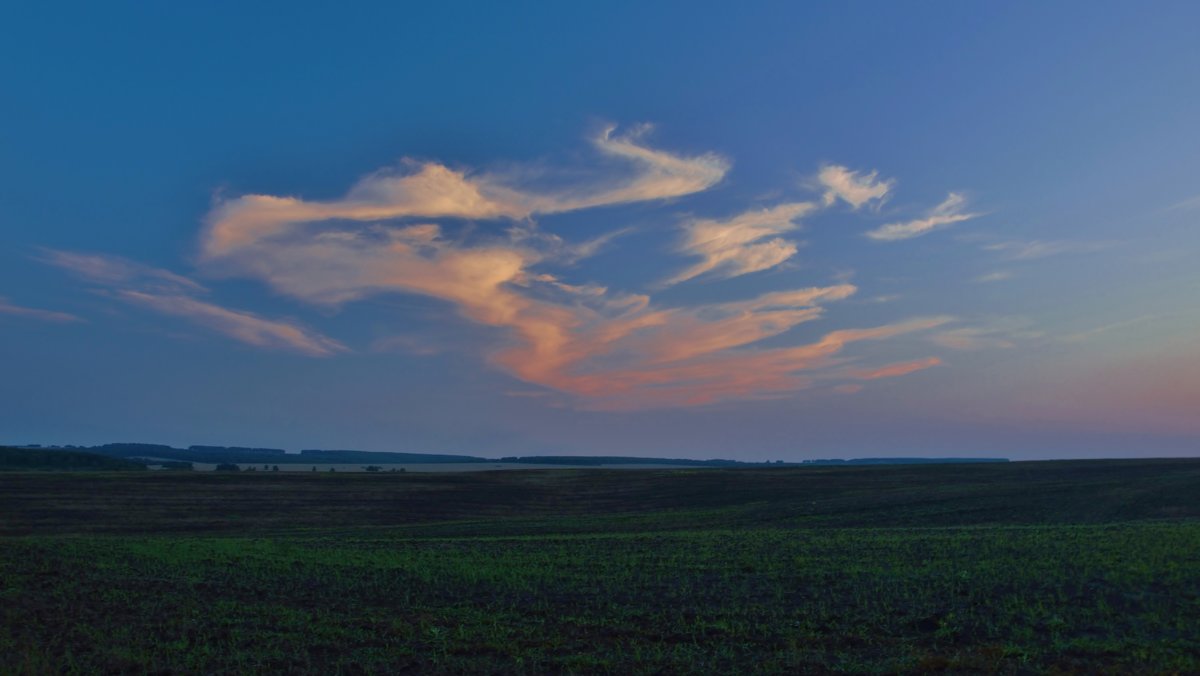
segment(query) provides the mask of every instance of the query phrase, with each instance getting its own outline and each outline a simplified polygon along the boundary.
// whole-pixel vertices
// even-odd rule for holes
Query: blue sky
[[[477,453],[589,453],[768,459],[877,455],[1003,455],[1016,458],[1194,455],[1200,444],[1200,267],[1195,264],[1200,216],[1200,54],[1195,3],[927,3],[752,4],[748,9],[675,3],[320,7],[306,4],[9,7],[0,23],[0,105],[0,441],[85,444],[122,441]]]

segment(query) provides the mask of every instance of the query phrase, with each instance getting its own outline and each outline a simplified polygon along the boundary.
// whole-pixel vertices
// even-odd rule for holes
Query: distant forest
[[[1008,462],[1003,458],[927,458],[917,457],[895,458],[821,459],[796,462],[750,462],[722,459],[705,460],[616,456],[511,456],[494,459],[463,455],[306,449],[297,453],[288,453],[282,449],[230,446],[214,446],[192,445],[185,449],[166,445],[139,443],[110,443],[97,446],[44,447],[35,445],[16,447],[9,450],[39,452],[41,458],[47,453],[93,454],[119,460],[136,461],[137,465],[166,461],[217,464],[231,463],[242,464],[431,464],[454,463],[501,463],[584,466],[619,465],[668,465],[686,467],[757,467],[780,466],[918,464]]]
[[[119,471],[146,470],[145,464],[137,461],[74,450],[30,448],[18,448],[0,447],[0,471],[56,470],[61,471],[83,471],[98,470]]]

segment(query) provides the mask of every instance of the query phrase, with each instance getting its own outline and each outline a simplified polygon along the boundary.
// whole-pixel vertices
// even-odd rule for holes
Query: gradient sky
[[[0,28],[0,442],[78,444],[129,441],[509,455],[559,453],[779,459],[905,455],[1003,456],[1021,458],[1197,455],[1200,438],[1200,3],[770,3],[704,8],[694,3],[432,3],[342,8],[291,3],[44,4],[5,8]]]

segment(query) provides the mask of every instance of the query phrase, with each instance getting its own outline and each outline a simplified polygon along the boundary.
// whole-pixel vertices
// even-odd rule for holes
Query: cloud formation
[[[505,219],[519,220],[538,214],[562,213],[593,207],[678,197],[702,191],[718,183],[728,171],[729,163],[717,155],[682,156],[654,149],[641,142],[650,128],[643,125],[624,135],[615,135],[615,127],[608,127],[592,140],[593,146],[604,156],[621,161],[628,169],[615,176],[563,188],[541,190],[512,184],[521,177],[486,174],[469,175],[436,163],[404,162],[405,172],[379,171],[358,181],[342,199],[324,202],[266,195],[247,195],[220,203],[209,215],[201,243],[201,256],[207,260],[236,254],[238,250],[313,222],[337,220],[368,222],[406,218]]]
[[[309,302],[335,306],[372,295],[393,292],[426,296],[449,303],[468,322],[501,330],[501,346],[490,354],[487,361],[525,382],[579,397],[584,407],[616,409],[643,406],[683,406],[784,393],[809,384],[798,372],[819,367],[850,343],[889,337],[940,325],[945,319],[923,320],[859,331],[834,331],[815,344],[792,348],[754,349],[748,346],[822,317],[822,304],[848,298],[857,290],[850,284],[772,292],[743,301],[674,308],[657,308],[646,295],[615,293],[596,285],[573,285],[533,269],[547,255],[527,240],[517,243],[499,239],[468,244],[444,236],[439,225],[424,224],[395,227],[372,226],[354,230],[299,230],[290,237],[258,241],[251,255],[237,257],[241,274],[257,277],[279,292]]]
[[[837,165],[825,165],[819,170],[818,181],[825,189],[822,200],[825,206],[832,206],[839,198],[856,210],[871,201],[883,201],[888,195],[895,182],[891,179],[880,181],[876,170],[860,177],[859,172]]]
[[[179,317],[243,343],[264,348],[288,350],[311,356],[327,356],[347,350],[342,344],[292,322],[264,318],[249,312],[228,309],[195,297],[208,291],[204,287],[186,277],[114,256],[50,250],[44,250],[42,261],[64,269],[88,281],[103,286],[105,295],[162,314]]]
[[[1195,195],[1195,196],[1185,199],[1173,204],[1165,209],[1168,211],[1178,211],[1195,209],[1200,208],[1200,195]]]
[[[727,175],[729,161],[712,153],[684,155],[648,146],[645,126],[623,134],[608,127],[591,140],[598,161],[590,168],[572,170],[566,185],[543,166],[492,173],[451,168],[436,162],[405,162],[399,171],[378,171],[355,182],[339,200],[315,201],[296,196],[250,194],[218,202],[203,221],[196,264],[209,275],[255,279],[282,296],[330,311],[367,298],[399,293],[440,301],[490,342],[485,362],[535,389],[513,391],[554,393],[552,401],[566,397],[579,407],[615,410],[663,406],[694,406],[729,400],[778,397],[828,378],[851,346],[939,328],[951,320],[938,316],[885,322],[866,328],[826,330],[800,341],[788,332],[824,318],[826,306],[852,297],[858,289],[848,282],[774,290],[743,299],[666,306],[647,295],[569,278],[571,268],[628,230],[618,228],[578,241],[542,230],[534,217],[618,204],[671,200],[712,188]],[[724,218],[694,218],[684,223],[680,252],[699,259],[664,282],[669,286],[698,278],[727,279],[775,268],[796,254],[798,243],[784,236],[800,228],[801,219],[841,200],[855,209],[886,200],[894,182],[829,164],[820,170],[821,198],[811,201],[790,201]],[[42,259],[102,287],[104,295],[130,305],[185,320],[248,345],[326,357],[349,349],[343,344],[294,322],[223,307],[207,299],[208,289],[185,276],[111,256],[47,250]],[[941,363],[934,357],[841,375],[859,381],[900,376]],[[435,350],[407,334],[399,333],[368,345],[369,350],[427,354]],[[953,195],[930,214],[931,222],[966,220],[960,195]],[[919,234],[917,226],[892,224],[882,230]]]
[[[866,233],[868,238],[878,241],[895,241],[913,238],[977,217],[978,213],[965,213],[966,200],[962,194],[951,192],[945,200],[930,211],[924,218],[887,224]]]
[[[942,359],[935,357],[929,357],[922,359],[896,363],[873,369],[851,371],[847,376],[860,380],[873,380],[887,378],[898,377],[943,364]]]
[[[999,336],[992,330],[975,327],[962,327],[939,332],[931,336],[931,340],[936,344],[943,347],[956,350],[966,351],[997,348],[1005,349],[1014,347],[1014,343],[1009,339]]]
[[[1005,281],[1012,278],[1012,273],[1008,271],[997,271],[988,273],[975,277],[972,281],[979,283],[991,283]]]
[[[9,302],[7,298],[0,296],[0,314],[21,317],[43,321],[61,323],[83,322],[83,318],[67,313],[27,307],[15,305]]]
[[[263,348],[290,350],[311,356],[327,356],[347,350],[342,344],[295,324],[283,321],[266,319],[249,312],[232,310],[207,302],[181,295],[164,295],[124,289],[114,291],[114,296],[129,303],[147,308],[163,314],[177,316],[241,342]]]
[[[333,307],[382,293],[414,294],[447,302],[466,322],[496,330],[497,347],[487,355],[488,362],[527,383],[575,396],[583,406],[601,408],[699,405],[728,399],[776,396],[808,385],[805,371],[824,367],[848,345],[941,326],[946,318],[926,318],[860,330],[831,331],[814,344],[763,349],[756,344],[822,317],[824,304],[846,299],[857,291],[851,284],[777,291],[746,300],[684,307],[661,307],[644,294],[615,292],[597,284],[575,284],[545,271],[545,264],[568,264],[606,244],[612,234],[576,245],[538,229],[531,217],[606,205],[674,198],[707,189],[722,180],[729,163],[715,155],[681,156],[644,145],[642,129],[621,137],[608,128],[592,142],[601,155],[622,161],[620,173],[553,190],[518,187],[520,172],[503,176],[456,171],[434,163],[412,165],[406,174],[376,173],[358,182],[343,199],[325,203],[255,194],[224,202],[210,213],[201,242],[201,261],[209,270],[259,279],[281,294],[311,303]],[[695,219],[685,224],[681,251],[702,259],[668,279],[668,286],[699,277],[728,278],[774,268],[795,254],[797,244],[779,236],[799,228],[799,219],[821,207],[815,202],[790,202],[724,219]],[[841,199],[855,207],[885,197],[892,183],[830,165],[820,174],[828,199]],[[500,235],[453,226],[445,220],[508,220],[515,224]]]
[[[41,249],[37,260],[68,271],[77,276],[90,282],[105,286],[117,286],[135,284],[144,288],[167,289],[190,293],[206,293],[207,289],[193,280],[169,271],[149,266],[116,256],[46,249]]]
[[[983,245],[983,250],[999,252],[1011,260],[1027,260],[1041,258],[1063,254],[1096,252],[1113,246],[1114,242],[1058,241],[1049,241],[1034,240],[1030,241],[1008,241]]]
[[[930,338],[935,344],[952,350],[967,351],[990,349],[1006,349],[1015,347],[1018,341],[1028,341],[1043,338],[1045,334],[1034,327],[1026,317],[992,317],[970,326],[961,326],[933,333]]]
[[[816,204],[809,202],[797,202],[778,205],[769,209],[749,211],[727,220],[697,219],[684,225],[685,236],[679,250],[685,254],[701,257],[701,261],[694,264],[667,280],[664,285],[673,285],[704,275],[720,278],[730,278],[776,267],[793,256],[797,250],[797,243],[775,236],[800,228],[798,219],[816,209]]]

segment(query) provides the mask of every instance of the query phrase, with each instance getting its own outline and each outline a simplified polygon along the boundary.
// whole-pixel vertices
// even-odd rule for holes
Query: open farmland
[[[138,473],[0,475],[0,672],[189,672],[567,672],[1022,671],[1187,673],[1200,670],[1200,461],[1161,460],[745,470],[529,471],[460,474]]]

